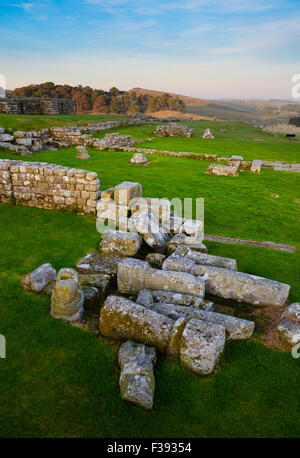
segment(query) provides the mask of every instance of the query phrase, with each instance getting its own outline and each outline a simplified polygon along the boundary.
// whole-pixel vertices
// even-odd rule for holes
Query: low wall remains
[[[100,182],[97,173],[79,169],[74,169],[53,164],[34,162],[26,162],[15,160],[0,159],[0,202],[9,202],[13,199],[16,204],[25,206],[52,209],[73,208],[71,209],[78,210],[82,213],[96,213],[96,205],[101,193],[100,189]]]

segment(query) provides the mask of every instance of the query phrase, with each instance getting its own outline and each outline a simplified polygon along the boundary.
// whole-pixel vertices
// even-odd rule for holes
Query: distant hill
[[[185,106],[184,101],[165,93],[153,96],[150,94],[138,94],[134,91],[123,91],[113,86],[109,91],[91,88],[88,86],[84,87],[80,85],[74,87],[67,85],[57,85],[52,82],[47,82],[40,84],[32,84],[28,86],[14,89],[11,94],[15,96],[25,97],[58,98],[64,98],[73,100],[76,104],[78,113],[95,113],[131,114],[137,112],[171,111],[184,112]]]
[[[168,92],[169,95],[183,101],[185,105],[185,113],[195,114],[201,117],[205,116],[209,118],[216,117],[220,120],[237,121],[259,121],[265,124],[274,124],[283,122],[285,123],[296,114],[300,114],[300,103],[283,100],[245,100],[233,99],[211,100],[187,96]],[[133,91],[140,95],[160,96],[164,92],[140,88],[134,88]]]

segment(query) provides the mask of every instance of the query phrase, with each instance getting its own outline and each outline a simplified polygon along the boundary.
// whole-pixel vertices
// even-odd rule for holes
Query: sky
[[[5,76],[8,89],[41,82],[52,81],[57,84],[83,85],[106,90],[113,86],[126,90],[137,87],[173,92],[197,97],[213,99],[228,98],[291,98],[292,76],[300,73],[300,0],[75,0],[40,0],[6,1],[0,0],[0,74]]]

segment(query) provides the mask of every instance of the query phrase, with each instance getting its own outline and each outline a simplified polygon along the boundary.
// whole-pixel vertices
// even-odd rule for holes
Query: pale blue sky
[[[64,0],[0,1],[1,12],[0,29],[0,73],[6,75],[7,88],[48,81],[58,83],[79,84],[106,89],[114,85],[122,89],[129,89],[136,86],[160,90],[166,90],[205,98],[238,97],[291,98],[291,75],[300,72],[300,0],[171,0]]]

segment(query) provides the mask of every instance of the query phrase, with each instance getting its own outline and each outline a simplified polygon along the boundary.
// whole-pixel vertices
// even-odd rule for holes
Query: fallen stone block
[[[91,252],[79,261],[76,266],[76,270],[82,274],[106,274],[112,276],[116,275],[119,263],[125,259],[117,256],[105,255],[99,252]]]
[[[179,247],[174,251],[173,255],[176,256],[186,257],[194,261],[198,264],[211,266],[215,267],[219,267],[234,271],[237,271],[237,263],[235,259],[212,255],[205,253],[198,252],[193,250],[188,247]]]
[[[84,312],[84,295],[80,285],[78,273],[74,269],[68,268],[63,268],[58,273],[55,286],[51,298],[51,316],[57,319],[70,322],[80,320]]]
[[[168,243],[167,246],[167,251],[168,255],[172,254],[177,248],[181,246],[185,247],[186,246],[192,249],[193,250],[205,253],[207,252],[207,249],[205,245],[200,241],[193,237],[185,235],[186,234],[175,234]]]
[[[131,199],[142,196],[142,187],[140,183],[134,182],[122,182],[121,184],[117,185],[114,189],[114,199],[116,204],[119,205],[125,205],[125,206],[129,205]]]
[[[131,164],[144,165],[149,163],[146,157],[143,153],[135,153],[132,157],[130,161]]]
[[[208,174],[212,174],[220,176],[238,176],[238,168],[235,166],[229,166],[218,164],[210,164],[208,170],[204,173]]]
[[[119,292],[126,294],[138,294],[142,289],[159,290],[170,291],[195,295],[199,297],[203,298],[205,293],[205,281],[187,273],[171,272],[151,268],[147,262],[131,258],[128,258],[119,263],[117,277]]]
[[[293,345],[297,344],[300,340],[300,324],[299,322],[289,318],[286,317],[285,316],[277,327],[277,331],[280,337],[285,340],[288,344]]]
[[[150,253],[146,256],[145,261],[149,263],[151,267],[159,269],[161,269],[163,262],[164,261],[166,257],[164,254],[158,253]]]
[[[202,138],[205,139],[214,139],[214,137],[211,132],[209,128],[207,128],[206,130],[205,128],[204,134]]]
[[[100,332],[105,336],[120,340],[130,340],[141,343],[145,343],[156,348],[160,351],[174,357],[178,354],[182,363],[186,368],[200,375],[206,375],[212,373],[224,349],[225,343],[225,328],[220,325],[192,319],[188,321],[183,318],[175,321],[124,298],[113,296],[108,296],[100,313],[100,319],[99,324]]]
[[[253,173],[257,173],[257,174],[261,173],[262,163],[262,161],[260,160],[253,160],[252,162],[250,171]]]
[[[114,275],[110,274],[106,274],[100,273],[102,274],[79,274],[79,279],[81,287],[85,290],[93,288],[96,288],[99,293],[100,300],[104,300],[107,296],[109,292],[113,285]]]
[[[147,410],[152,410],[154,393],[155,389],[154,366],[156,362],[156,349],[153,347],[149,347],[143,344],[128,341],[122,344],[119,351],[118,359],[121,370],[119,382],[122,399],[134,403]]]
[[[250,338],[253,333],[255,326],[254,322],[228,315],[217,313],[213,311],[198,309],[192,306],[188,307],[186,306],[167,303],[153,303],[147,306],[156,312],[176,320],[181,317],[198,319],[224,326],[228,334],[228,338],[234,340],[241,340]]]
[[[296,343],[300,342],[300,303],[293,303],[286,308],[282,315],[282,320],[277,328],[278,334],[287,342],[292,345],[296,344]]]
[[[101,192],[101,201],[106,202],[111,202],[114,198],[114,188],[110,188]]]
[[[193,307],[198,309],[209,310],[213,310],[214,306],[213,302],[206,300],[194,295],[181,293],[176,293],[172,291],[167,291],[157,290],[159,291],[144,289],[139,292],[136,302],[141,305],[146,306],[150,306],[155,303],[167,303],[187,306],[188,307]]]
[[[108,202],[104,201],[101,199],[102,200],[98,200],[96,208],[97,212],[97,219],[100,220],[106,220],[110,221],[115,222],[120,218],[127,218],[128,214],[128,206],[124,205],[118,205],[116,204],[112,201]]]
[[[193,275],[200,276],[204,276],[206,293],[241,302],[249,303],[255,305],[269,305],[282,306],[286,302],[290,289],[290,285],[249,274],[237,272],[222,268],[209,266],[200,265],[191,259],[172,255],[163,262],[163,269],[167,270],[187,272]]]
[[[117,231],[107,230],[102,235],[102,241],[100,242],[102,253],[109,255],[116,255],[128,257],[131,256],[135,256],[142,244],[142,237],[138,234],[133,232]]]
[[[141,235],[147,244],[154,250],[160,253],[165,253],[169,239],[168,234],[164,232],[160,226],[158,221],[156,217],[152,214],[150,210],[144,210],[137,215],[130,218],[128,222],[128,226],[130,231],[134,231]]]
[[[45,287],[51,283],[56,280],[56,271],[50,263],[46,263],[36,268],[33,272],[26,276],[23,282],[25,290],[31,291],[35,293],[40,293]]]
[[[169,199],[165,199],[142,197],[138,197],[140,198],[135,198],[131,200],[129,208],[132,216],[136,216],[145,210],[150,210],[152,214],[156,217],[158,221],[163,222],[168,222],[170,219],[171,209],[171,205]]]

